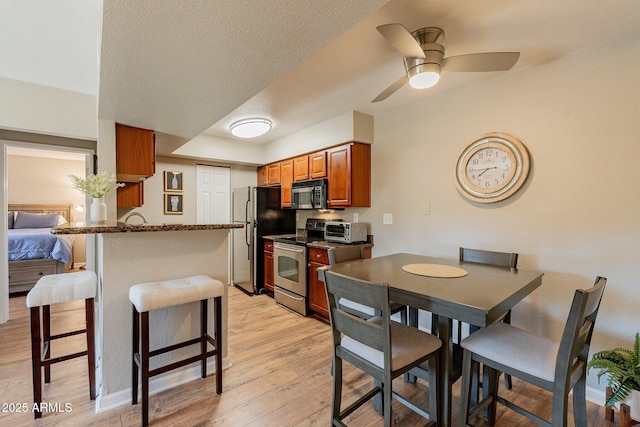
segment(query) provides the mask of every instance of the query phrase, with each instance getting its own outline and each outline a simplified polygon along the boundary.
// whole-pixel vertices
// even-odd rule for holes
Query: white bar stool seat
[[[149,378],[195,362],[201,362],[201,378],[207,378],[206,359],[215,355],[216,363],[216,394],[222,394],[222,298],[225,292],[225,286],[219,281],[203,274],[185,278],[154,282],[149,282],[133,285],[129,291],[129,298],[132,304],[133,322],[132,326],[133,332],[132,342],[133,346],[132,363],[132,405],[138,404],[138,377],[140,369],[142,377],[142,426],[148,426],[149,392]],[[155,310],[188,303],[200,301],[200,332],[199,337],[150,351],[149,346],[149,312]],[[195,344],[200,344],[200,354],[150,370],[150,358],[165,353]],[[214,299],[214,338],[207,333],[208,299]],[[215,349],[207,351],[207,344],[211,345]]]
[[[95,376],[95,348],[94,303],[97,287],[97,275],[91,271],[76,272],[56,274],[43,276],[29,292],[26,299],[26,304],[30,309],[31,329],[32,368],[34,404],[40,409],[42,401],[42,367],[45,372],[44,379],[45,383],[49,383],[51,378],[50,365],[79,357],[87,356],[90,392],[90,399],[94,401],[96,397]],[[85,300],[85,329],[77,330],[51,336],[50,319],[50,305],[67,302],[76,300]],[[62,356],[51,358],[51,342],[56,339],[64,338],[82,333],[86,334],[87,350]],[[42,412],[34,409],[34,418],[42,417]]]

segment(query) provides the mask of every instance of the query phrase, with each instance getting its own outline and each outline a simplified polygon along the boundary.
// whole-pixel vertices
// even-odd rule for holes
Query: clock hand
[[[486,168],[477,176],[479,177],[481,176],[486,172],[491,169],[497,169],[497,166],[495,166],[493,167]]]

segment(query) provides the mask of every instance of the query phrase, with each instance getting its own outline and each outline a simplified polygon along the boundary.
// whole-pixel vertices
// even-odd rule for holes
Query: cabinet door
[[[323,282],[318,279],[317,268],[326,266],[326,264],[310,261],[308,267],[308,284],[309,288],[308,303],[310,309],[320,316],[328,320],[329,316],[328,306],[325,286]]]
[[[310,179],[323,178],[327,176],[327,168],[326,151],[319,152],[313,153],[309,155],[309,175]]]
[[[294,160],[286,160],[281,162],[280,163],[280,171],[281,193],[281,207],[286,208],[291,208],[292,185],[293,179]]]
[[[328,176],[328,204],[330,207],[351,206],[351,145],[346,145],[327,150]]]
[[[310,156],[306,155],[293,159],[293,178],[294,182],[304,181],[309,179],[309,157]]]
[[[266,165],[258,168],[257,173],[257,185],[260,186],[266,186],[268,183],[268,170]]]
[[[281,176],[281,166],[280,162],[276,163],[275,163],[267,165],[268,169],[268,183],[269,185],[280,184]]]
[[[271,292],[275,291],[274,290],[274,263],[273,252],[265,251],[264,254],[264,287]]]
[[[127,182],[124,187],[117,187],[117,208],[130,208],[141,207],[144,202],[144,182]]]
[[[155,172],[155,136],[153,131],[116,124],[116,173],[119,181],[123,181],[134,182],[146,177],[153,176]]]

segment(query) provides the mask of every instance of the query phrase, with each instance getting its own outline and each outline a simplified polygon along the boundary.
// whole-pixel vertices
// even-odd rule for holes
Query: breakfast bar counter
[[[229,235],[232,228],[242,228],[243,224],[223,224],[189,225],[166,224],[162,225],[75,227],[56,227],[51,232],[55,234],[95,234],[95,268],[98,278],[96,344],[98,397],[96,403],[96,412],[131,403],[131,370],[132,310],[128,295],[131,286],[139,283],[168,280],[203,274],[228,284],[229,254]],[[198,336],[199,325],[198,302],[153,311],[149,316],[155,331],[167,331],[151,335],[151,348],[157,348]],[[150,394],[200,377],[198,365],[189,366],[154,377],[150,384]],[[229,366],[227,351],[227,294],[223,296],[222,324],[223,342],[221,348],[224,366]],[[158,364],[166,364],[194,354],[191,347],[156,357]],[[213,313],[209,312],[209,330],[213,331]],[[209,371],[213,375],[215,363],[212,358]]]

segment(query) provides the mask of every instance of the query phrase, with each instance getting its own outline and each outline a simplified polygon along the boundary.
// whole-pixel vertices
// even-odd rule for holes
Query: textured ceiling
[[[173,149],[200,133],[229,139],[228,125],[237,119],[260,115],[274,120],[274,130],[251,142],[266,143],[352,110],[375,115],[487,78],[498,78],[503,73],[444,73],[438,86],[420,92],[404,87],[382,103],[369,103],[377,94],[403,74],[401,56],[374,30],[377,25],[399,21],[410,31],[427,25],[444,28],[446,56],[489,51],[521,51],[520,61],[507,73],[517,73],[524,68],[538,66],[588,46],[625,36],[637,37],[640,30],[640,0],[616,0],[615,6],[594,0],[494,0],[472,1],[428,0],[195,0],[187,2],[164,0],[149,2],[117,0],[85,0],[31,0],[27,2],[0,2],[0,76],[87,93],[99,93],[99,118],[152,129],[181,138],[170,138]],[[102,30],[97,29],[102,6]]]

